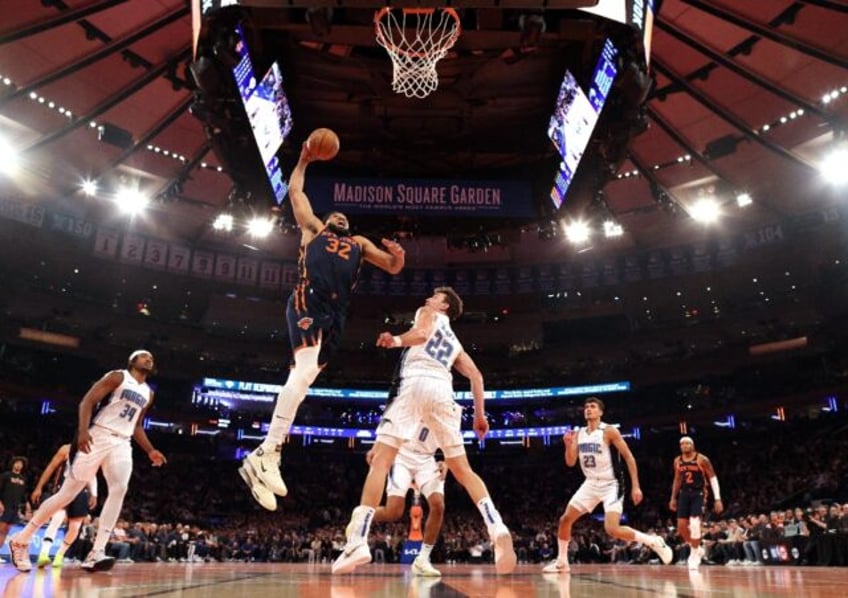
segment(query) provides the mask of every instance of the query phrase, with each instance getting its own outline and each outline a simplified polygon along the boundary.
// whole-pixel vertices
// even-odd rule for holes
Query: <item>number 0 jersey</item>
[[[582,471],[587,479],[598,482],[604,482],[621,481],[623,472],[622,461],[620,453],[614,446],[607,444],[604,440],[604,431],[608,424],[603,423],[591,433],[584,427],[579,428],[577,436],[578,450],[578,458]]]
[[[422,376],[436,378],[452,382],[451,369],[455,360],[463,350],[462,345],[451,329],[449,317],[437,312],[435,325],[431,334],[425,343],[409,347],[404,357],[401,373],[403,379],[414,376]],[[416,313],[416,319],[420,311]]]
[[[123,380],[110,396],[102,401],[98,410],[92,419],[92,424],[105,428],[115,433],[128,438],[132,436],[141,413],[150,402],[151,392],[150,388],[146,382],[139,383],[127,370],[121,370]]]

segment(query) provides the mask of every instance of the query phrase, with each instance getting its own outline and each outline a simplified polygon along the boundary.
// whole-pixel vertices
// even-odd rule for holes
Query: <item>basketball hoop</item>
[[[374,19],[377,42],[387,50],[393,63],[393,76],[392,87],[395,92],[421,99],[433,92],[438,86],[437,62],[443,58],[458,39],[461,31],[460,18],[453,8],[436,9],[432,8],[402,8],[400,17],[394,13],[390,7],[384,7],[376,13]]]

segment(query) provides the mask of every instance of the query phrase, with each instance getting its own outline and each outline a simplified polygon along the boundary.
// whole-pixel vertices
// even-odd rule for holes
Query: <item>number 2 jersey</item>
[[[681,485],[680,490],[699,494],[705,493],[706,483],[705,484],[706,476],[704,470],[698,460],[698,453],[695,453],[691,460],[687,460],[681,455],[677,463],[677,469],[680,473],[681,481]]]
[[[604,441],[604,431],[608,424],[601,423],[598,428],[590,433],[586,427],[579,428],[577,433],[578,453],[578,459],[582,470],[587,480],[600,483],[617,481],[623,483],[624,472],[623,461],[619,452],[616,447]]]
[[[151,402],[151,390],[146,382],[139,382],[132,376],[128,370],[120,370],[123,380],[119,385],[107,398],[100,402],[99,408],[92,418],[92,424],[105,428],[117,434],[128,438],[132,436],[140,416],[146,406]]]
[[[462,353],[463,349],[461,344],[451,328],[449,317],[441,313],[436,313],[436,322],[430,336],[425,343],[409,347],[404,356],[401,371],[401,378],[417,376],[436,378],[452,383],[451,369],[456,358]],[[419,310],[415,315],[418,319]]]

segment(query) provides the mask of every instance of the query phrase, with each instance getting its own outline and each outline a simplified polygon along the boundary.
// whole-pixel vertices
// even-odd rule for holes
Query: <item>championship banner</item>
[[[313,177],[306,183],[306,191],[316,213],[343,212],[347,214],[395,214],[449,216],[533,217],[537,215],[529,183],[518,181],[465,181],[412,179],[408,180],[364,179],[344,179]]]

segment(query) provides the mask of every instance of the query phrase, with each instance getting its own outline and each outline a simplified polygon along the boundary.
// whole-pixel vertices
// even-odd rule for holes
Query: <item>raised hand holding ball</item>
[[[307,149],[311,157],[316,160],[324,161],[333,159],[338,153],[340,146],[340,142],[336,133],[330,129],[326,128],[318,128],[311,133],[306,142]]]

